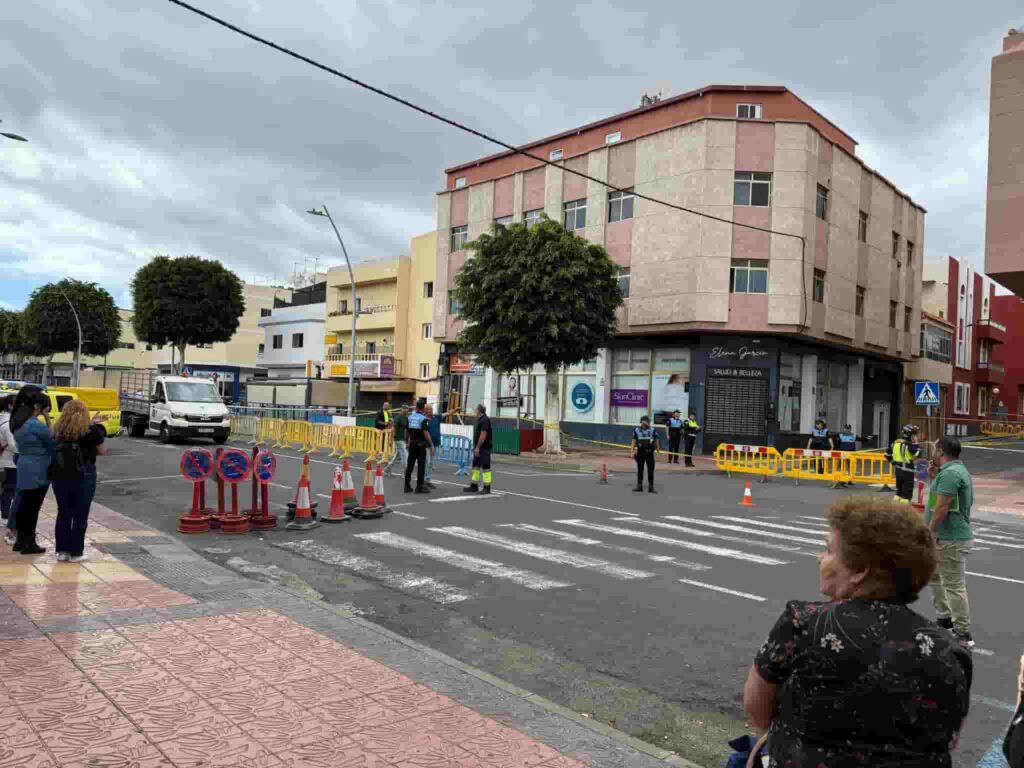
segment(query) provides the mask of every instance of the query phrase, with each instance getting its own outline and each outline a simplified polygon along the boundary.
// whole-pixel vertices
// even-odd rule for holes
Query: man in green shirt
[[[970,618],[966,580],[966,563],[973,541],[973,533],[970,523],[970,514],[974,499],[973,483],[970,473],[960,460],[961,444],[956,438],[944,437],[936,442],[937,457],[933,461],[930,470],[932,480],[925,520],[936,539],[938,551],[938,566],[932,584],[938,626],[951,629],[962,647],[969,649],[975,645],[970,632]]]
[[[392,466],[397,461],[403,473],[408,460],[408,453],[405,439],[409,416],[409,407],[403,404],[399,414],[394,417],[391,422],[393,429],[395,453],[385,468],[385,473],[389,475],[393,475]]]

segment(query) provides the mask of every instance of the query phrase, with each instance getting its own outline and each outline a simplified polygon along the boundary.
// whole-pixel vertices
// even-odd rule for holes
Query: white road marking
[[[446,564],[472,572],[508,580],[532,590],[540,590],[573,586],[571,582],[554,580],[533,572],[508,566],[502,563],[466,555],[456,551],[428,544],[389,532],[356,534],[356,537],[409,552],[427,558],[438,560]]]
[[[1024,453],[1024,450],[1020,449],[1002,448],[968,444],[964,443],[962,446],[963,449],[984,450],[1001,452]]]
[[[565,505],[615,514],[637,515],[635,513],[576,502],[515,492],[502,489],[501,494]],[[434,481],[450,485],[462,485],[459,483],[445,481]]]
[[[640,579],[653,577],[655,573],[620,566],[608,561],[572,553],[566,550],[551,548],[519,541],[495,534],[457,526],[448,526],[428,529],[434,532],[446,534],[465,540],[486,544],[525,556],[544,560],[550,563],[591,570],[619,579]]]
[[[1005,542],[992,540],[983,538],[975,537],[974,540],[976,543],[985,544],[993,546],[1003,547],[1017,549],[1024,549],[1024,544],[1016,544]]]
[[[705,553],[764,565],[785,565],[789,562],[768,557],[720,547],[699,544],[694,542],[666,537],[635,530],[593,523],[578,519],[552,521],[557,524],[573,526],[621,536],[631,537]],[[636,518],[625,518],[631,521]]]
[[[774,533],[758,529],[754,530],[740,526],[714,522],[681,516],[666,515],[662,518],[719,529],[778,539],[792,542],[796,542],[820,547],[824,546],[824,539],[813,539]],[[655,524],[655,521],[641,521],[645,524]],[[668,524],[656,524],[661,528]]]
[[[550,472],[520,473],[502,470],[500,474],[504,475],[520,477],[593,477],[595,473],[589,472],[559,472],[561,473]]]
[[[410,513],[404,512],[400,510],[392,508],[392,513],[396,515],[419,520],[425,520],[426,518],[422,516]]]
[[[147,477],[122,478],[116,479],[104,480],[98,481],[102,484],[130,482],[153,481],[167,479],[183,479],[179,473],[174,475],[157,476]]]
[[[729,522],[745,523],[775,530],[791,531],[816,536],[822,533],[817,530],[801,528],[783,524],[764,522],[743,518],[728,516],[717,515],[711,517],[716,520],[723,520]],[[821,539],[818,543],[823,543],[825,539]]]
[[[619,517],[612,520],[622,522],[631,522],[681,532],[691,536],[696,536],[780,551],[790,554],[796,554],[818,558],[818,553],[806,551],[798,546],[764,541],[749,535],[745,537],[729,535],[718,530],[707,530],[638,518],[625,518]],[[818,541],[819,549],[822,542]]]
[[[620,552],[644,558],[654,562],[674,564],[686,569],[698,571],[710,570],[711,566],[678,559],[671,556],[651,554],[642,550],[618,545],[609,544],[600,540],[578,536],[572,533],[547,528],[530,524],[501,524],[497,527],[509,527],[517,530],[550,536],[567,542],[585,546],[592,546],[603,549]]]
[[[289,550],[316,561],[341,568],[383,583],[398,590],[423,597],[444,605],[461,602],[473,598],[473,594],[439,580],[416,573],[397,571],[378,561],[319,544],[310,540],[282,543],[274,543],[273,546]]]
[[[285,485],[278,483],[271,482],[267,484],[274,487],[281,488],[287,490],[295,490],[291,486]]]
[[[738,591],[710,584],[687,579],[679,579],[679,582],[682,583],[744,598],[760,602],[764,602],[766,598],[756,595]]]
[[[976,646],[970,650],[974,653],[976,653],[981,655],[990,657],[995,655],[993,651],[985,649],[980,648]]]
[[[975,572],[966,572],[968,575],[995,580],[1024,585],[1024,580],[1015,579],[1011,578]]]
[[[492,498],[498,498],[502,494],[490,494],[484,495],[469,494],[462,496],[451,496],[428,499],[429,503],[449,503]]]

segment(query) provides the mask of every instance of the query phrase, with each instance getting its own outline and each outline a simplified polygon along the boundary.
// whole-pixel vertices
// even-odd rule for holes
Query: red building
[[[1024,422],[1024,300],[1015,295],[997,296],[994,300],[994,313],[1008,329],[1006,342],[996,349],[995,359],[998,364],[1006,370],[998,399],[1005,406],[1007,418],[1012,421]]]

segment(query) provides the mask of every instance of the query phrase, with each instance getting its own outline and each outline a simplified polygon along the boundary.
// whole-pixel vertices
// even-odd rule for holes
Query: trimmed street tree
[[[78,352],[79,339],[78,324],[81,323],[81,349],[83,354],[90,356],[104,356],[117,347],[121,332],[120,318],[114,300],[108,292],[94,283],[66,279],[57,283],[44,285],[33,292],[22,316],[22,326],[30,352],[47,358],[47,369],[53,355],[66,352],[74,353],[76,369],[80,363]],[[45,369],[44,376],[50,373]]]
[[[30,347],[23,330],[23,321],[21,312],[0,309],[0,357],[10,356],[14,358],[15,368],[14,379],[22,379],[24,358],[33,351]]]
[[[169,344],[179,351],[176,372],[184,366],[185,346],[229,341],[237,330],[245,307],[242,283],[237,276],[218,262],[193,256],[177,258],[158,256],[138,270],[132,281],[134,308],[133,324],[136,336],[146,343],[163,346]]]
[[[455,279],[454,296],[466,325],[458,338],[459,349],[475,356],[477,361],[502,373],[542,365],[546,372],[545,425],[556,425],[560,422],[559,369],[594,358],[600,348],[610,345],[616,330],[616,310],[624,301],[617,283],[617,268],[604,248],[580,238],[546,217],[530,228],[522,223],[493,227],[492,231],[466,246],[473,252]],[[558,426],[545,429],[545,452],[561,453]]]

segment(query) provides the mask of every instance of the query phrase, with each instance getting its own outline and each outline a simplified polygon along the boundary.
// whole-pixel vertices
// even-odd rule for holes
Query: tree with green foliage
[[[169,344],[178,351],[177,370],[183,366],[186,346],[228,341],[237,330],[245,307],[242,281],[217,261],[191,256],[176,258],[159,256],[137,271],[131,284],[134,304],[133,324],[136,336],[146,343],[163,346]]]
[[[21,379],[23,372],[23,367],[25,356],[33,352],[24,332],[21,312],[0,309],[0,357],[10,356],[14,359],[15,367],[14,378]]]
[[[560,420],[559,369],[594,358],[600,348],[610,345],[616,331],[616,310],[624,301],[617,282],[618,269],[604,248],[583,239],[546,217],[531,227],[519,222],[508,226],[499,225],[466,246],[473,252],[455,278],[454,296],[466,325],[458,338],[459,349],[475,356],[477,361],[503,374],[541,364],[546,371],[545,426],[545,452],[561,452],[557,425]]]
[[[55,354],[70,352],[74,354],[76,363],[81,363],[78,356],[79,340],[79,322],[81,326],[81,352],[90,356],[104,356],[117,347],[120,340],[121,328],[120,318],[112,296],[104,289],[94,283],[67,279],[56,283],[46,284],[33,292],[22,315],[22,326],[29,348],[49,361]]]

